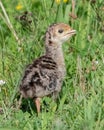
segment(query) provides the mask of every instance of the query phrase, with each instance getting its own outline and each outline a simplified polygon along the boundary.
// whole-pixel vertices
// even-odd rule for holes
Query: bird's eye
[[[64,33],[62,32],[65,30],[61,29],[57,31],[60,33]]]

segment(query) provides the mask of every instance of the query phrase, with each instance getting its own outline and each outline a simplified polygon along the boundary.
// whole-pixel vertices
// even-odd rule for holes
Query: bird
[[[72,29],[68,24],[62,23],[56,23],[49,26],[45,34],[45,51],[43,55],[36,59],[26,67],[19,87],[20,94],[21,94],[23,98],[28,98],[32,99],[36,106],[37,113],[40,113],[41,103],[40,105],[41,98],[43,98],[45,96],[51,96],[53,100],[56,100],[61,90],[63,81],[66,73],[66,70],[64,58],[62,46],[64,42],[66,42],[69,38],[75,34],[76,34],[76,30]]]

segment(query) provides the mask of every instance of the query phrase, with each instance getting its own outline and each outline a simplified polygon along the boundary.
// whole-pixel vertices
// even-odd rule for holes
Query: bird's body
[[[41,98],[45,96],[52,95],[53,98],[56,99],[59,92],[60,92],[63,80],[66,72],[65,67],[64,58],[62,48],[62,43],[67,40],[71,36],[74,34],[75,34],[75,30],[73,30],[67,25],[63,23],[59,23],[61,24],[55,24],[50,26],[46,32],[45,39],[45,48],[46,50],[45,55],[42,56],[34,61],[33,62],[33,63],[28,65],[26,69],[20,85],[20,92],[24,98],[35,98],[35,101],[37,108],[38,113],[40,110],[39,99],[37,103],[37,99]]]
[[[25,71],[24,78],[23,76],[21,87],[20,85],[20,90],[23,96],[26,98],[43,97],[47,95],[52,94],[52,92],[57,91],[58,85],[59,87],[61,82],[60,77],[61,75],[59,74],[58,67],[55,61],[50,57],[46,55],[43,56],[35,60],[32,64],[28,65],[28,66]]]

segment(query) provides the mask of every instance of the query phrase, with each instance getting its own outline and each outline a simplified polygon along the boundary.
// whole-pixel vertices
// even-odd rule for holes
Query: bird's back
[[[37,59],[31,64],[30,64],[27,66],[25,71],[24,74],[23,78],[20,85],[20,91],[22,95],[26,98],[41,97],[48,95],[50,95],[50,94],[58,89],[57,87],[60,86],[59,83],[61,81],[59,76],[57,63],[50,57],[46,55],[44,56],[43,56]]]

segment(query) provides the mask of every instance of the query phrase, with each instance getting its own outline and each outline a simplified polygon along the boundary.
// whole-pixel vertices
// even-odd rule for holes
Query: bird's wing
[[[57,80],[58,76],[57,71],[57,65],[51,57],[45,56],[43,56],[39,58],[33,62],[33,64],[28,65],[25,71],[25,73],[23,77],[22,82],[20,89],[24,89],[26,90],[33,89],[31,90],[35,92],[33,93],[37,93],[34,95],[42,95],[43,90],[46,96],[47,95],[55,90],[55,89],[57,85]]]

